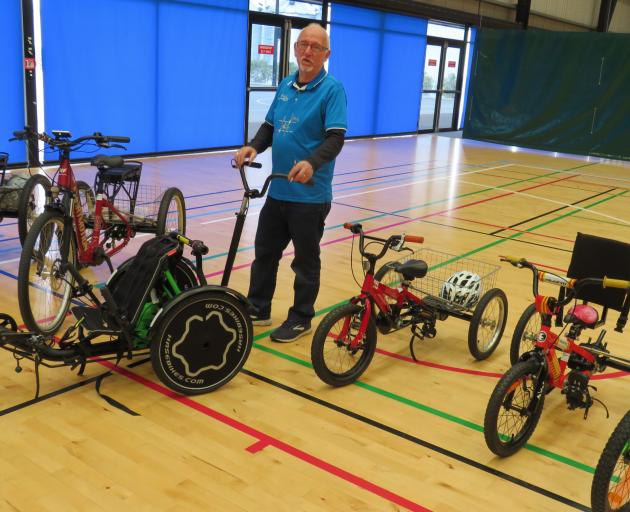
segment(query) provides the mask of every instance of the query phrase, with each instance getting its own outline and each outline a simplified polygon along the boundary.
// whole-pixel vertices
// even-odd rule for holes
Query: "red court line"
[[[469,219],[467,219],[450,215],[444,215],[444,217],[452,218],[453,219],[491,227],[528,234],[536,236],[564,241],[573,243],[574,240],[567,239],[539,233],[535,232],[531,232],[517,229],[512,227],[500,225]]]
[[[402,225],[450,212],[491,201],[512,195],[518,192],[523,192],[569,179],[573,178],[580,175],[570,175],[556,180],[530,186],[516,191],[512,191],[458,206],[423,215],[418,217],[407,219],[391,224],[364,231],[367,234]],[[320,247],[335,244],[344,241],[352,239],[354,235],[350,235],[320,243]],[[250,262],[233,267],[233,271],[249,267],[254,263]],[[206,278],[212,277],[223,274],[222,269],[205,275]],[[283,257],[293,255],[294,251],[283,253]]]
[[[414,360],[413,358],[377,348],[376,352],[382,355],[405,361],[410,363],[453,372],[485,377],[501,378],[504,375],[500,373],[479,371],[449,366],[445,365],[422,360]]]
[[[423,512],[431,512],[429,509],[362,478],[301,450],[239,421],[172,391],[163,386],[141,376],[115,365],[108,361],[99,361],[102,365],[138,383],[222,423],[254,438],[258,441],[249,447],[248,451],[258,451],[265,446],[271,446],[283,452],[342,479],[395,504],[412,511]]]

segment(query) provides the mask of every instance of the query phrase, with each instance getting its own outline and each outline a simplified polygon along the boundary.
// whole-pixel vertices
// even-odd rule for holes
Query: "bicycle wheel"
[[[540,367],[539,363],[531,359],[516,364],[500,379],[491,396],[485,413],[484,424],[484,435],[487,446],[492,452],[501,457],[506,457],[512,455],[522,447],[532,435],[541,415],[544,404],[545,394],[540,391],[537,381]]]
[[[501,289],[493,288],[483,295],[479,301],[475,309],[469,326],[468,337],[468,347],[471,354],[478,360],[483,360],[490,356],[496,349],[502,337],[505,327],[507,319],[508,307],[507,297]]]
[[[28,179],[23,187],[19,197],[17,214],[18,216],[18,231],[20,242],[23,246],[28,232],[31,228],[36,218],[43,213],[45,204],[48,202],[48,195],[51,185],[49,180],[43,175],[35,174]]]
[[[516,364],[523,353],[530,351],[535,348],[536,339],[541,327],[541,322],[540,315],[537,313],[535,304],[530,304],[523,313],[517,323],[512,338],[510,348],[510,361],[512,365]]]
[[[160,202],[157,220],[157,235],[167,234],[173,231],[177,231],[180,235],[185,235],[186,223],[186,216],[184,196],[178,188],[172,187],[165,191]]]
[[[18,296],[19,308],[25,325],[32,331],[44,334],[54,334],[63,322],[70,305],[73,294],[74,280],[69,272],[61,273],[59,268],[63,260],[74,266],[76,257],[73,232],[69,238],[69,244],[62,245],[65,230],[64,219],[59,213],[50,211],[39,216],[33,224],[26,237],[20,259],[18,271]]]
[[[209,392],[225,384],[235,376],[245,363],[253,345],[253,327],[245,306],[229,293],[198,288],[191,291],[182,293],[176,303],[159,318],[157,330],[151,345],[151,360],[154,371],[159,379],[172,390],[185,395],[191,395]]]
[[[630,410],[623,417],[611,435],[601,455],[594,474],[591,492],[591,506],[593,512],[606,512],[626,510],[630,510]]]
[[[363,306],[352,304],[345,304],[329,312],[320,323],[313,337],[311,348],[311,357],[313,366],[316,373],[323,382],[336,387],[350,384],[358,379],[368,367],[373,357],[376,346],[377,336],[374,322],[370,320],[363,338],[356,347],[351,347],[350,343],[354,340],[358,333],[364,311]]]

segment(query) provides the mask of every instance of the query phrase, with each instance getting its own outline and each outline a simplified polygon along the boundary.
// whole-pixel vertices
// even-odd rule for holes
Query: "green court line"
[[[352,384],[369,391],[406,405],[479,432],[483,432],[482,426],[438,409],[361,381],[357,381]],[[573,215],[583,210],[574,210],[558,217],[553,218],[507,237],[482,246],[440,264],[445,265],[456,261],[519,237],[543,227]],[[528,443],[523,448],[533,452],[587,473],[594,474],[595,468],[576,460]],[[253,346],[262,351],[308,368],[313,369],[310,362],[285,353],[268,346],[256,342],[259,340],[268,337],[272,330],[268,330],[255,336]],[[600,204],[625,195],[630,191],[625,190],[617,194],[609,196],[588,205],[583,209],[590,209]],[[317,317],[348,301],[341,302],[316,312]]]
[[[399,214],[405,212],[451,201],[479,194],[486,192],[493,191],[514,185],[528,182],[562,173],[566,173],[583,167],[595,165],[594,163],[587,163],[568,169],[555,171],[525,179],[516,180],[497,187],[490,187],[479,190],[458,195],[453,198],[447,198],[435,200],[418,205],[404,208],[387,213],[379,214],[358,219],[351,221],[354,223],[364,222],[380,218],[394,214]],[[227,252],[223,252],[204,257],[203,261],[219,258],[227,255]],[[340,224],[327,226],[324,231],[329,231],[343,227],[344,223]],[[254,245],[238,248],[237,252],[242,252],[254,249]],[[476,169],[466,172],[462,172],[461,177],[471,173],[476,173],[480,169]],[[501,165],[519,165],[508,162],[509,163]]]
[[[599,218],[592,218],[580,216],[576,216],[575,218],[578,219],[590,221],[600,223],[608,224],[620,227],[626,228],[630,228],[630,225],[626,224],[618,223],[616,222],[603,220]]]

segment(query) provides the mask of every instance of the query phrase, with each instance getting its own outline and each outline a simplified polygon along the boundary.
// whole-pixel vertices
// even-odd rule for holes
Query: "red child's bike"
[[[376,263],[390,249],[397,251],[412,251],[405,247],[405,243],[423,243],[423,236],[397,235],[384,239],[365,234],[360,224],[345,224],[344,227],[359,236],[359,250],[363,260],[365,275],[360,294],[344,304],[330,311],[321,322],[314,335],[311,348],[311,359],[315,371],[322,381],[333,386],[347,385],[358,379],[370,364],[376,348],[377,330],[385,334],[411,326],[410,348],[414,357],[413,344],[416,339],[432,338],[436,336],[436,322],[452,316],[469,321],[468,346],[471,353],[478,360],[485,359],[497,348],[505,327],[508,308],[506,296],[502,290],[493,287],[482,293],[491,281],[497,268],[482,263],[449,256],[434,251],[425,253],[433,259],[431,267],[425,259],[414,258],[422,253],[418,251],[403,262],[388,262],[375,272]],[[446,279],[435,279],[432,272],[456,270],[455,277],[473,275],[461,269],[461,265],[476,265],[475,270],[486,268],[473,287],[465,289]],[[378,253],[370,253],[366,249],[365,239],[382,246]],[[427,292],[427,285],[434,281],[442,282],[433,293]]]
[[[163,234],[173,231],[185,234],[185,204],[181,191],[175,187],[166,189],[159,199],[137,201],[142,162],[124,161],[120,156],[97,156],[91,163],[98,168],[93,189],[86,183],[76,180],[70,161],[70,152],[89,144],[105,148],[114,147],[125,148],[116,143],[128,143],[129,137],[109,136],[98,133],[73,139],[68,131],[53,131],[51,136],[45,133],[37,133],[27,130],[14,132],[15,137],[21,140],[32,138],[43,141],[51,148],[59,151],[59,168],[50,190],[51,198],[42,214],[36,219],[25,238],[18,270],[18,299],[21,314],[25,324],[31,331],[51,335],[59,329],[68,311],[72,297],[76,296],[73,277],[67,270],[69,265],[79,268],[107,262],[113,272],[109,258],[120,251],[137,232]],[[147,204],[153,213],[146,214]]]
[[[609,367],[624,371],[630,371],[630,360],[609,354],[603,341],[606,331],[601,330],[595,342],[578,343],[583,330],[595,328],[603,324],[605,315],[600,320],[598,311],[587,303],[577,304],[577,297],[581,296],[582,289],[595,286],[625,290],[625,304],[622,308],[622,319],[617,329],[623,329],[623,311],[627,309],[630,280],[599,278],[574,279],[539,270],[534,264],[524,259],[506,256],[500,258],[519,268],[526,268],[532,271],[535,314],[540,317],[540,328],[535,337],[533,348],[522,353],[515,364],[500,379],[491,396],[486,409],[484,424],[485,441],[490,450],[498,456],[505,457],[512,455],[524,445],[533,433],[541,416],[546,395],[557,387],[565,395],[569,409],[585,408],[585,417],[596,399],[591,396],[589,382],[592,375]],[[538,281],[562,286],[562,292],[556,297],[540,295],[538,291]],[[575,299],[576,303],[568,312],[563,320],[568,328],[566,335],[558,335],[551,331],[554,316],[558,325],[562,325],[562,310]],[[519,326],[527,325],[532,319],[531,306],[523,313]],[[517,327],[513,342],[525,335],[527,329]],[[522,338],[521,342],[530,343],[529,339]]]

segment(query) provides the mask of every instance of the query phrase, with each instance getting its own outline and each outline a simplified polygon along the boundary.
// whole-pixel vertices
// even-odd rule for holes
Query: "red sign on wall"
[[[428,66],[436,66],[437,64],[437,60],[435,59],[429,59],[428,62]]]
[[[258,53],[261,54],[266,54],[273,55],[274,53],[274,46],[272,45],[258,45]]]
[[[448,67],[451,68],[455,68],[456,66],[456,61],[448,61]]]

